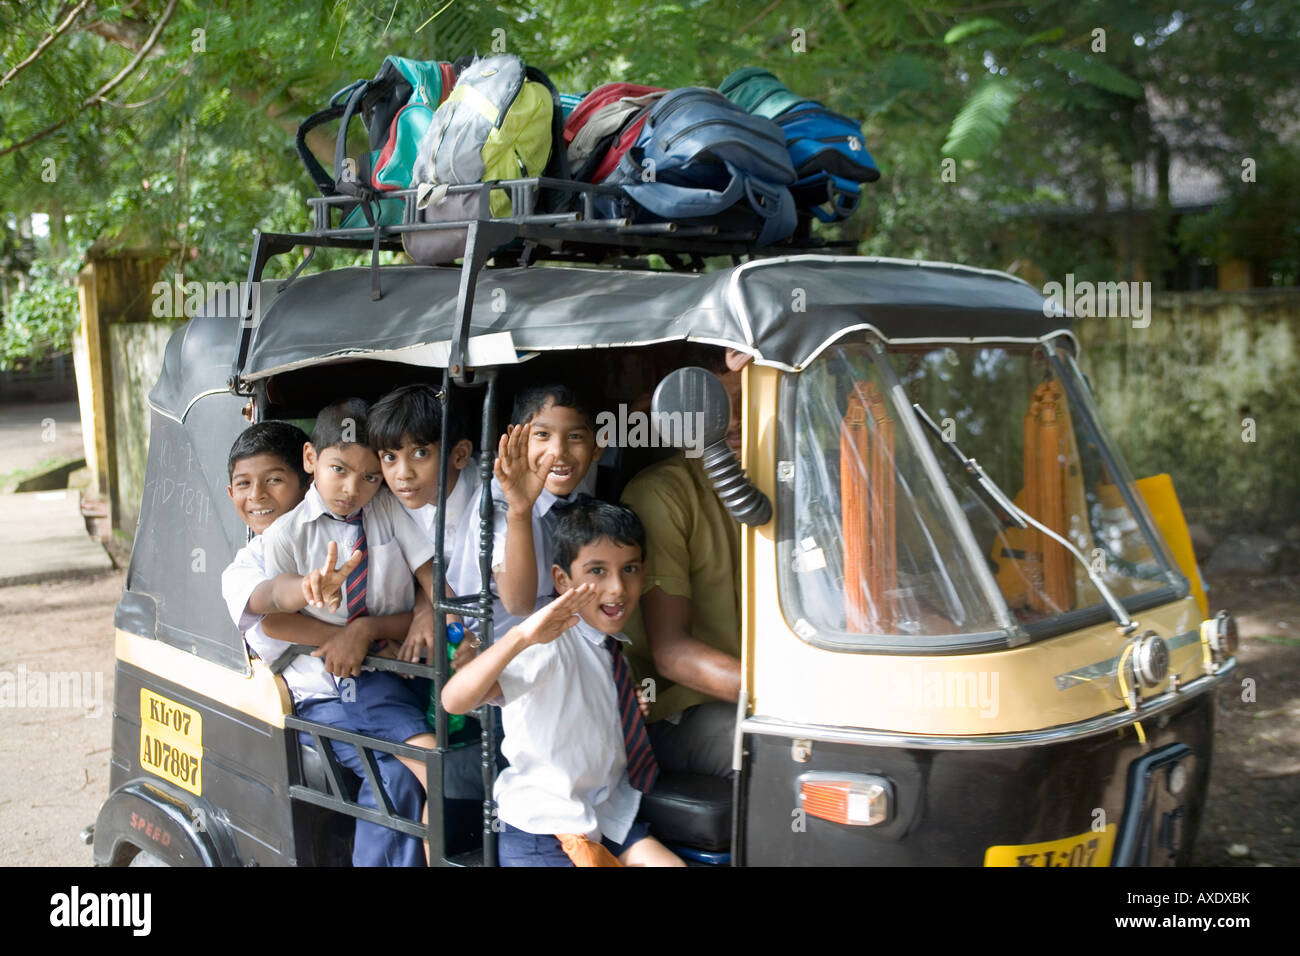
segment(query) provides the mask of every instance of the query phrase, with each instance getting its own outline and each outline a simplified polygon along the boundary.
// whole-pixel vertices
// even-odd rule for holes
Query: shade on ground
[[[5,544],[0,549],[0,585],[30,582],[110,569],[111,563],[103,547],[87,535],[76,490],[61,490],[0,495],[0,540]]]

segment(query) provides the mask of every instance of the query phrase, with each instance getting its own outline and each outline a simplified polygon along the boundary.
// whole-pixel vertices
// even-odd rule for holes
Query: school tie
[[[612,637],[606,637],[605,646],[613,660],[613,675],[617,691],[618,706],[624,734],[628,778],[632,786],[643,793],[648,793],[658,776],[658,766],[649,742],[648,735],[638,705],[638,698],[632,683],[628,666],[622,652],[621,644]]]
[[[366,584],[368,565],[368,553],[361,512],[351,518],[345,519],[345,523],[357,527],[358,537],[353,550],[361,552],[361,560],[348,576],[345,583],[347,602],[347,619],[349,623],[357,618],[368,614],[366,603]]]

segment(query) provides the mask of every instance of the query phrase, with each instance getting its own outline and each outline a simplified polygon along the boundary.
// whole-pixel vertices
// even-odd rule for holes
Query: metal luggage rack
[[[753,256],[756,232],[729,230],[716,224],[669,222],[635,223],[627,216],[605,217],[596,208],[597,197],[604,196],[625,207],[631,202],[620,187],[543,177],[535,177],[448,186],[447,196],[475,194],[478,214],[472,219],[438,222],[421,222],[417,189],[397,190],[381,194],[365,188],[363,196],[339,194],[307,199],[313,214],[313,229],[302,236],[306,245],[314,239],[356,247],[400,251],[402,234],[465,229],[471,221],[509,227],[500,233],[523,242],[518,254],[519,264],[526,265],[536,259],[588,262],[605,262],[611,250],[662,254],[673,268],[703,269],[703,256]],[[850,246],[852,242],[832,242],[804,234],[767,248],[777,252]],[[401,224],[377,225],[380,200],[403,200],[404,208]],[[345,228],[334,224],[336,210],[340,218],[356,209],[369,210],[367,225]],[[490,196],[495,189],[509,193],[511,216],[493,217]]]

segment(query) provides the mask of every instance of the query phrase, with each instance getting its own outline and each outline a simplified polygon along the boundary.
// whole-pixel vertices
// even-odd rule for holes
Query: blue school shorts
[[[573,867],[573,863],[563,850],[559,841],[553,834],[534,834],[523,831],[501,821],[505,830],[498,835],[498,862],[501,867]],[[650,835],[648,823],[638,821],[634,823],[622,844],[603,837],[601,842],[610,853],[617,858],[631,846]]]
[[[427,680],[408,681],[388,672],[368,671],[355,678],[355,700],[344,701],[340,698],[306,700],[298,703],[298,714],[305,719],[401,743],[418,734],[431,732],[425,720],[429,684]],[[422,841],[378,824],[357,819],[355,827],[353,866],[386,866],[421,867],[425,865]],[[418,780],[395,756],[375,751],[381,781],[397,814],[419,822],[425,796]],[[363,769],[360,756],[351,745],[331,742],[331,746],[343,765],[357,774],[361,782],[357,802],[365,807],[378,808],[378,803]]]

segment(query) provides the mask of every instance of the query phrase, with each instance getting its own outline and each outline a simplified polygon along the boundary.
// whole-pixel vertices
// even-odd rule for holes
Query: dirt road
[[[111,726],[113,663],[113,612],[122,587],[123,573],[110,572],[91,577],[0,588],[0,680],[12,675],[10,704],[0,707],[0,865],[89,865],[90,849],[78,842],[78,832],[92,821],[107,792]]]
[[[25,674],[30,691],[26,706],[0,706],[0,865],[88,865],[91,852],[76,839],[80,829],[91,822],[107,791],[113,671],[113,612],[123,580],[121,572],[74,580],[0,588],[0,676]],[[1208,806],[1194,863],[1202,865],[1300,865],[1300,588],[1300,576],[1213,580],[1213,607],[1226,606],[1240,614],[1243,638],[1236,683],[1219,695],[1216,751]],[[38,705],[30,689],[58,674],[55,684],[70,706],[51,706],[50,696]],[[75,675],[82,698],[69,702],[67,675]]]

